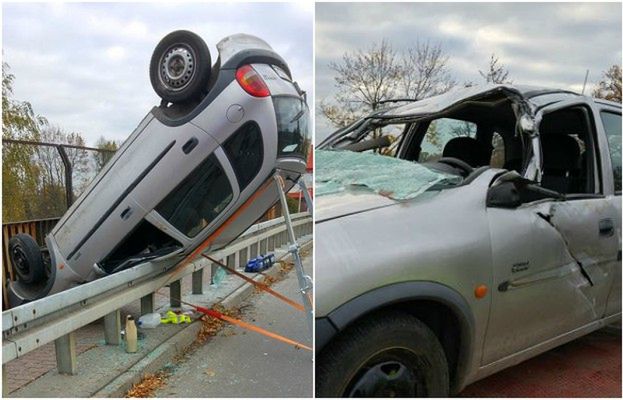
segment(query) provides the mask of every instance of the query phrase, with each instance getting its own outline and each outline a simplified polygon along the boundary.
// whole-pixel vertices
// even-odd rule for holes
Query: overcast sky
[[[603,3],[514,3],[366,3],[317,3],[316,8],[316,97],[318,103],[334,93],[334,74],[327,66],[330,61],[339,61],[344,52],[366,47],[386,37],[397,51],[411,46],[417,39],[441,42],[450,59],[449,66],[457,81],[482,82],[477,70],[486,68],[489,57],[493,51],[510,72],[510,78],[517,84],[537,85],[581,91],[586,69],[590,69],[588,92],[606,69],[613,64],[621,64],[621,3]],[[317,111],[316,130],[317,141],[334,129]]]
[[[151,87],[148,74],[149,62],[153,50],[160,39],[173,30],[188,29],[200,35],[209,46],[213,61],[216,60],[216,42],[228,35],[241,32],[256,35],[267,41],[288,63],[295,79],[309,94],[310,105],[313,100],[313,42],[313,6],[309,3],[219,4],[182,3],[170,1],[166,3],[69,3],[65,4],[3,3],[3,60],[8,62],[15,77],[14,88],[14,99],[31,101],[35,111],[66,130],[82,133],[88,144],[93,145],[100,135],[117,140],[124,140],[153,106],[159,104],[159,99]]]

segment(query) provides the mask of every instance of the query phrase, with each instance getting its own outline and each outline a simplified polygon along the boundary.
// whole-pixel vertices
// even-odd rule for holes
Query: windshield
[[[439,172],[417,163],[381,155],[371,152],[363,152],[315,150],[315,194],[319,196],[342,192],[356,187],[368,189],[376,193],[398,200],[411,199],[430,189],[454,186],[462,182],[462,177]]]
[[[278,133],[278,156],[297,156],[305,158],[310,145],[309,111],[307,106],[301,98],[290,96],[279,96],[273,98],[276,114]]]

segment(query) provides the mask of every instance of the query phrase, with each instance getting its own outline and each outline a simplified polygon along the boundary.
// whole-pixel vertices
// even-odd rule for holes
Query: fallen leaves
[[[140,382],[134,384],[130,390],[129,389],[125,396],[127,398],[143,398],[152,397],[157,390],[166,384],[166,379],[168,378],[169,374],[163,371],[160,371],[154,374],[146,374]]]
[[[202,326],[197,335],[195,342],[199,344],[203,344],[209,338],[216,335],[223,328],[226,323],[224,321],[204,315],[201,318]],[[231,317],[238,318],[240,314],[239,309],[226,309],[221,305],[220,304],[213,306],[213,309],[223,314]]]

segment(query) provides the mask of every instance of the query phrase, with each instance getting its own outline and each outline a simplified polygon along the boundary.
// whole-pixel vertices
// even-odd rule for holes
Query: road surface
[[[156,397],[311,397],[313,392],[312,373],[313,375],[312,352],[295,348],[252,332],[236,327],[227,327],[178,365],[172,368],[172,375],[166,380],[166,384],[154,393]],[[242,320],[253,323],[263,328],[311,346],[311,336],[308,330],[304,314],[294,309],[272,296],[262,292],[247,299],[242,305],[243,313]],[[293,268],[282,281],[276,283],[271,287],[278,292],[301,303],[295,270]],[[309,255],[303,259],[305,271],[311,275],[313,258]]]

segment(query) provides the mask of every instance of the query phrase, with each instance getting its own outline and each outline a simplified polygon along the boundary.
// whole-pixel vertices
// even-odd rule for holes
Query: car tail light
[[[249,65],[245,65],[237,69],[236,74],[236,79],[242,88],[248,93],[253,96],[258,97],[265,97],[270,96],[270,92],[267,85],[259,74]]]

